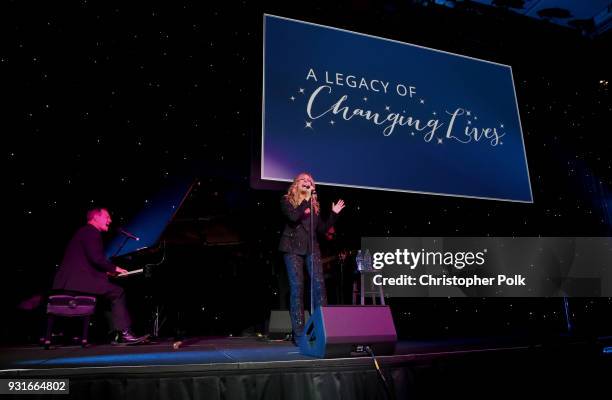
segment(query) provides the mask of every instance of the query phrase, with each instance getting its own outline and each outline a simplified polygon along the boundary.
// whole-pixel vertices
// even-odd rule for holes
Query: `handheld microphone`
[[[309,185],[304,185],[304,187],[306,190],[310,190],[311,186]],[[317,196],[315,195],[317,194],[315,190],[313,189],[311,192],[311,196],[313,195]]]
[[[119,233],[127,237],[136,241],[139,241],[140,239],[140,238],[129,232],[121,228],[119,228],[117,229]]]

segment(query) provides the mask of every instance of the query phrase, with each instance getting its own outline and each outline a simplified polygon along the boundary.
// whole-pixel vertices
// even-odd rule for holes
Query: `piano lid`
[[[126,224],[120,228],[136,236],[139,240],[129,238],[122,234],[118,233],[108,244],[105,251],[107,257],[115,257],[124,255],[148,248],[154,246],[159,240],[162,234],[191,191],[196,182],[194,179],[185,179],[171,184],[166,187],[153,198],[146,200],[145,207],[133,218]]]

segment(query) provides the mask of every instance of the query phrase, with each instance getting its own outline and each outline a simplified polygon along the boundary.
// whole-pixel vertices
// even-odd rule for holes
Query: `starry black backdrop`
[[[139,328],[147,329],[149,311],[154,303],[164,305],[166,334],[239,334],[260,331],[269,309],[287,306],[286,276],[276,249],[281,223],[278,202],[282,191],[252,188],[251,157],[260,135],[262,15],[266,12],[404,41],[511,65],[514,73],[535,202],[526,204],[337,188],[319,188],[322,199],[344,198],[348,204],[338,225],[338,248],[356,249],[362,236],[511,236],[598,236],[612,233],[609,210],[612,169],[609,121],[612,109],[608,84],[611,65],[604,53],[610,46],[610,34],[591,39],[571,30],[467,2],[453,10],[409,1],[359,1],[308,1],[267,3],[241,1],[212,4],[194,2],[140,3],[76,1],[52,2],[7,1],[0,13],[3,40],[0,57],[3,105],[3,139],[7,166],[6,244],[3,256],[2,301],[7,317],[0,333],[2,340],[36,340],[40,314],[16,309],[18,302],[47,290],[68,238],[83,221],[85,210],[94,205],[109,207],[117,224],[124,223],[158,191],[176,177],[195,176],[199,182],[169,229],[174,234],[166,248],[166,263],[159,268],[161,278],[131,282],[128,290]],[[526,332],[540,334],[561,332],[564,327],[559,299],[394,299],[392,306],[401,337]],[[611,299],[574,299],[571,311],[578,327],[589,334],[611,334]]]

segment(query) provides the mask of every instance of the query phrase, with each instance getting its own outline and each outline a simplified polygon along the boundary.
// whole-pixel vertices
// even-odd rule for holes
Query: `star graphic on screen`
[[[388,111],[390,110],[390,108],[387,104],[387,106],[385,106],[385,110]]]
[[[468,120],[467,123],[469,125],[471,125],[471,121]]]
[[[438,114],[435,112],[434,112],[431,114],[435,116]]]
[[[367,100],[367,97],[364,97],[363,100],[367,102],[368,98]]]
[[[331,125],[334,125],[335,123],[332,119],[330,122]]]
[[[504,124],[503,123],[499,125],[501,126],[499,127],[504,128]]]
[[[471,111],[467,110],[466,109],[466,114],[467,116],[471,116]]]
[[[304,90],[305,89],[301,88],[299,89],[299,93],[304,94]]]
[[[474,116],[474,120],[477,120],[478,119],[477,116]]]
[[[420,99],[420,104],[424,104],[425,102],[425,100],[424,99]]]
[[[305,128],[309,128],[312,129],[312,121],[306,121],[305,124]]]
[[[411,131],[411,135],[414,136],[415,134],[414,130],[412,133]]]
[[[294,101],[295,99],[294,95],[293,97],[292,95],[290,98],[291,101]]]
[[[442,144],[443,142],[444,141],[440,138],[438,138],[437,141],[438,144]]]

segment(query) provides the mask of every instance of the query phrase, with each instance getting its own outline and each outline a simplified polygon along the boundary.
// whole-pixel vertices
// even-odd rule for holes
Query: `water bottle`
[[[366,271],[371,271],[373,268],[372,261],[372,257],[370,251],[369,253],[369,249],[367,249],[366,248],[365,253],[363,256],[363,266]]]
[[[363,255],[361,250],[358,250],[356,257],[357,270],[360,272],[363,271],[364,266],[363,264],[364,260]]]

